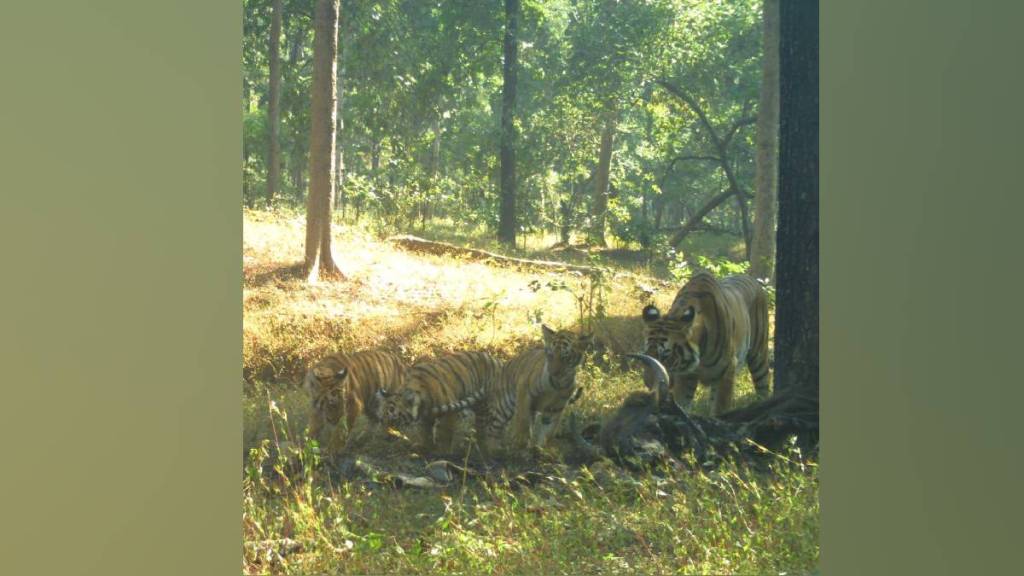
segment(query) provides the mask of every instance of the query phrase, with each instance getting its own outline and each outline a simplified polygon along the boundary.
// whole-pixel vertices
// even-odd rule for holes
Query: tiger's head
[[[589,333],[582,333],[578,335],[569,330],[561,330],[557,331],[542,324],[544,349],[548,368],[550,374],[562,374],[573,370],[581,364],[585,353],[593,344],[593,335]]]
[[[409,388],[404,388],[398,391],[392,391],[380,389],[376,392],[374,409],[377,419],[386,426],[404,426],[419,420],[423,399],[420,392]]]
[[[644,325],[645,353],[659,360],[670,374],[685,374],[694,372],[700,364],[700,350],[699,341],[696,337],[699,312],[695,304],[686,304],[679,309],[678,313],[663,315],[655,305],[651,304],[643,308],[642,315]],[[678,312],[674,304],[672,312]]]
[[[304,386],[310,398],[312,407],[312,417],[310,423],[310,434],[316,438],[322,427],[335,425],[341,418],[343,414],[345,393],[348,388],[349,372],[347,367],[335,356],[321,361],[307,371],[304,381]]]

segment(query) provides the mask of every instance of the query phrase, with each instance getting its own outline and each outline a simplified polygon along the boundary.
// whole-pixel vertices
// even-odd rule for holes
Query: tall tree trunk
[[[269,100],[268,109],[269,137],[267,187],[266,193],[268,205],[272,204],[277,192],[280,179],[281,158],[280,145],[280,110],[281,88],[280,44],[282,22],[282,9],[281,0],[274,0],[272,4],[272,14],[269,44]]]
[[[302,144],[302,139],[297,137],[292,140],[292,147],[288,154],[289,158],[289,173],[292,191],[297,199],[303,199],[305,195],[304,171],[308,164]],[[301,24],[302,20],[292,17],[288,18],[291,35],[288,53],[288,67],[293,70],[298,64],[300,58],[302,57],[306,31]]]
[[[575,197],[575,178],[569,181],[570,192],[569,199],[562,199],[559,204],[560,218],[560,241],[563,245],[568,246],[570,242],[571,237],[572,217],[573,201]]]
[[[777,140],[779,109],[779,0],[763,0],[763,39],[762,78],[757,125],[757,165],[755,203],[755,228],[751,256],[751,273],[757,278],[766,278],[774,282],[775,249],[776,191],[778,179],[777,168]]]
[[[607,245],[605,234],[609,192],[609,180],[612,152],[614,141],[614,133],[616,125],[616,115],[608,112],[602,131],[597,169],[595,175],[593,195],[593,200],[591,204],[591,226],[589,232],[589,243],[603,247]]]
[[[431,218],[431,207],[430,203],[431,199],[436,193],[438,186],[438,178],[440,167],[441,135],[441,115],[438,111],[434,118],[432,128],[434,135],[431,150],[429,168],[429,178],[426,195],[423,202],[421,217],[421,226],[425,227],[426,222]]]
[[[339,0],[317,0],[314,24],[314,63],[310,115],[310,189],[307,201],[307,221],[304,271],[309,281],[313,282],[320,278],[341,275],[331,251],[331,211],[334,188],[334,162],[336,89],[337,25],[339,14]]]
[[[753,234],[751,228],[746,197],[742,194],[736,194],[735,196],[739,213],[740,225],[740,229],[744,242],[744,256],[747,261],[750,261],[751,252],[752,238]]]
[[[775,394],[806,397],[817,405],[819,382],[818,336],[819,332],[819,185],[818,18],[818,0],[787,0],[780,4],[780,113],[777,264],[777,301],[775,337]]]
[[[335,191],[336,208],[341,208],[343,218],[345,214],[345,204],[344,181],[345,172],[343,139],[344,127],[344,121],[343,117],[344,103],[347,47],[351,37],[347,32],[346,27],[339,22],[339,24],[343,29],[342,37],[339,43],[339,60],[337,70],[337,95],[335,111],[336,125],[335,146],[336,150],[335,167]]]
[[[380,136],[375,136],[373,142],[370,146],[370,189],[374,192],[374,196],[380,197],[381,189],[380,171],[381,169],[381,148],[383,145]]]
[[[498,239],[504,244],[514,247],[516,231],[516,184],[515,161],[515,128],[514,121],[516,102],[517,60],[518,55],[517,34],[520,5],[520,0],[505,0],[505,24],[500,149],[500,205]]]

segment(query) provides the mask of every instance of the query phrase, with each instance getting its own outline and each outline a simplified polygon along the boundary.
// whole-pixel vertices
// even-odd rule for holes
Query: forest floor
[[[333,247],[347,280],[306,284],[296,269],[304,241],[304,217],[292,212],[245,211],[243,245],[243,572],[247,574],[372,573],[424,572],[513,574],[640,573],[806,573],[818,565],[818,468],[779,456],[771,474],[755,473],[730,464],[708,473],[666,468],[639,474],[626,472],[606,462],[583,468],[566,465],[562,458],[570,441],[557,435],[550,450],[508,465],[504,473],[469,479],[474,467],[450,466],[456,473],[442,482],[424,471],[428,460],[415,453],[405,436],[372,437],[361,418],[344,459],[327,466],[305,437],[309,401],[298,385],[307,363],[334,351],[379,348],[399,352],[409,361],[459,349],[485,349],[505,359],[540,340],[539,320],[559,328],[577,326],[582,317],[602,343],[606,364],[593,357],[578,374],[585,394],[569,409],[582,427],[613,411],[629,392],[642,388],[640,373],[622,369],[615,354],[638,350],[643,336],[637,313],[650,300],[667,307],[677,287],[635,261],[602,260],[631,276],[608,276],[598,284],[578,274],[524,269],[398,250],[369,226],[336,223]],[[479,248],[497,249],[473,234],[457,236],[429,227],[417,235]],[[554,241],[537,237],[514,255],[550,260],[559,257],[543,249]],[[755,397],[746,371],[738,383],[737,404],[749,403]],[[463,438],[458,453],[443,458],[467,465],[472,439]],[[701,389],[694,409],[707,411],[707,394]]]

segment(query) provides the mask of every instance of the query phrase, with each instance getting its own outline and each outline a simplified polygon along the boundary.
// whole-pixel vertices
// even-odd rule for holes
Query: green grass
[[[571,275],[544,274],[397,251],[364,226],[337,225],[334,245],[349,281],[310,286],[287,272],[301,255],[302,215],[248,211],[245,215],[244,367],[248,376],[243,399],[243,574],[396,573],[511,574],[674,573],[807,573],[817,566],[819,550],[818,468],[777,457],[770,474],[729,465],[708,474],[673,468],[632,475],[604,461],[579,470],[559,461],[570,445],[562,435],[537,462],[521,462],[518,469],[535,468],[544,476],[535,486],[517,487],[497,475],[454,482],[443,489],[396,488],[357,474],[350,481],[331,480],[305,436],[309,402],[296,384],[305,364],[334,349],[390,348],[412,360],[459,348],[483,348],[505,358],[539,339],[539,329],[530,321],[535,312],[556,326],[572,326],[579,318],[571,292],[527,289],[533,279],[581,282]],[[570,408],[582,425],[597,421],[618,406],[624,396],[642,386],[638,373],[600,370],[591,363],[580,371],[584,397]],[[605,299],[607,320],[595,328],[616,348],[635,350],[641,336],[635,313],[646,300],[629,281],[609,282]],[[374,438],[359,421],[349,453],[387,470],[422,473],[422,462],[407,439]],[[288,538],[301,547],[281,556],[268,551],[267,542]],[[737,387],[737,404],[754,400],[749,375],[744,371]],[[671,300],[674,288],[658,288],[652,299],[663,305]],[[699,390],[695,410],[707,411],[707,393]],[[462,438],[458,451],[467,451],[472,438]],[[261,473],[276,466],[287,474]]]

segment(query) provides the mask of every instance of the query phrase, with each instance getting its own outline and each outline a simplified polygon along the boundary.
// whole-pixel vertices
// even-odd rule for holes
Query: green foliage
[[[713,161],[686,158],[718,155],[693,109],[657,85],[660,79],[685,87],[720,134],[756,112],[760,65],[760,9],[756,1],[707,2],[702,0],[525,0],[522,4],[517,104],[518,219],[525,234],[557,234],[563,227],[571,233],[586,227],[603,117],[611,113],[617,118],[608,219],[609,232],[621,243],[654,250],[666,235],[727,185],[721,167]],[[497,218],[497,162],[504,16],[502,0],[456,0],[434,3],[411,0],[358,0],[343,2],[339,41],[343,129],[338,138],[346,169],[341,205],[348,217],[370,215],[393,231],[425,228],[431,219],[486,225],[493,233]],[[312,41],[312,0],[284,1],[281,141],[283,160],[282,202],[301,206],[307,178]],[[248,203],[261,196],[266,176],[267,36],[270,24],[270,0],[243,1],[243,193]],[[751,190],[754,174],[754,131],[749,123],[736,130],[726,154],[741,187]],[[704,219],[709,226],[736,236],[741,229],[737,204],[728,201]]]

